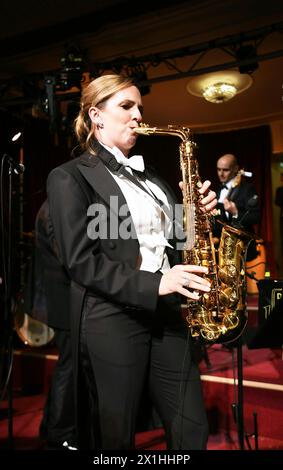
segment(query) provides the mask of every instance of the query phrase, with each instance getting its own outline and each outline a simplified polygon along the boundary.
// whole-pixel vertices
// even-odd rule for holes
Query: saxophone
[[[246,295],[245,260],[247,248],[252,236],[246,232],[227,225],[223,226],[219,247],[217,253],[212,238],[212,217],[202,211],[200,202],[203,196],[198,192],[202,184],[198,173],[198,163],[194,155],[195,144],[192,140],[189,128],[170,125],[166,128],[150,127],[142,123],[135,131],[138,134],[148,135],[155,134],[171,135],[179,137],[181,141],[179,148],[181,169],[183,185],[183,229],[186,240],[182,248],[183,262],[187,264],[193,264],[207,267],[208,273],[203,276],[210,281],[211,289],[209,293],[201,294],[198,301],[188,299],[185,310],[187,323],[193,337],[199,337],[207,342],[229,342],[234,340],[242,334],[247,322],[245,297]]]

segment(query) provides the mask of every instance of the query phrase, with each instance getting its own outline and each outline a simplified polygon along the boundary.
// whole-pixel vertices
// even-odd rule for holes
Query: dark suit
[[[50,223],[48,202],[46,200],[37,213],[35,229],[36,237],[36,263],[38,267],[37,278],[41,278],[44,291],[48,317],[47,322],[55,331],[54,338],[59,354],[52,377],[52,380],[45,407],[40,429],[40,436],[47,439],[49,448],[61,447],[65,440],[70,444],[73,440],[75,429],[75,420],[73,390],[73,377],[70,332],[70,280],[67,275],[66,271],[59,258],[58,251]]]
[[[128,225],[132,218],[127,211],[121,211],[121,207],[127,208],[124,195],[106,167],[114,157],[98,145],[96,158],[87,153],[52,171],[48,179],[48,196],[52,224],[61,259],[72,282],[72,321],[71,326],[75,359],[74,367],[78,405],[77,423],[79,432],[79,445],[104,449],[128,449],[134,447],[135,422],[144,385],[147,379],[152,399],[165,427],[169,448],[198,449],[205,447],[207,438],[207,424],[198,369],[193,357],[187,350],[191,343],[185,323],[181,315],[179,300],[174,296],[159,297],[158,292],[161,275],[160,271],[153,273],[137,269],[139,254],[139,244],[132,224],[132,238],[123,239],[119,230],[117,236],[110,233],[110,222],[122,229],[122,223]],[[98,220],[98,230],[107,225],[107,230],[96,239],[89,238],[87,231],[95,217],[88,216],[89,207],[94,203],[102,205]],[[145,173],[163,189],[172,205],[176,199],[167,184],[163,182],[150,170]],[[180,256],[175,250],[168,250],[168,257],[172,265]],[[88,394],[88,401],[81,397],[83,385]],[[115,204],[109,200],[116,195]],[[83,410],[87,412],[82,419]],[[82,409],[87,404],[87,410]]]
[[[226,223],[242,229],[254,235],[254,225],[260,223],[260,211],[258,201],[252,197],[256,196],[256,190],[252,184],[244,180],[242,180],[240,184],[234,188],[231,189],[228,194],[228,199],[236,204],[238,215],[237,219],[233,219],[231,213],[227,216],[222,203],[218,203],[217,207],[220,212],[220,216],[217,218]],[[257,255],[255,240],[252,240],[249,245],[247,255],[247,261],[254,259]],[[213,232],[215,237],[220,238],[221,234],[222,226],[216,222]],[[219,187],[216,193],[218,200],[220,196],[221,187]]]

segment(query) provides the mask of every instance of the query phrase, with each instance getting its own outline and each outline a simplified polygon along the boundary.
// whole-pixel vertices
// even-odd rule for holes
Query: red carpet
[[[244,414],[245,448],[255,448],[256,440],[253,435],[256,414],[258,429],[258,446],[259,450],[268,449],[283,449],[283,370],[282,351],[278,349],[264,349],[250,350],[243,345],[243,406]],[[13,434],[14,449],[30,449],[35,450],[42,449],[44,444],[38,437],[38,430],[47,391],[49,386],[56,357],[55,351],[48,348],[27,348],[23,346],[15,352],[14,369]],[[232,404],[237,402],[238,387],[234,384],[234,378],[237,378],[237,349],[230,350],[220,345],[215,344],[207,348],[207,360],[200,363],[204,392],[210,427],[209,450],[235,450],[239,449],[237,426],[232,413]],[[136,439],[136,449],[165,450],[165,445],[163,428],[137,434]],[[8,433],[7,402],[3,402],[1,407],[0,414],[0,448],[4,449],[8,447]]]
[[[283,365],[280,351],[267,349],[249,351],[244,345],[243,350],[243,383],[244,427],[246,433],[251,435],[254,431],[254,413],[257,417],[259,441],[259,448],[263,449],[276,448],[283,448]],[[232,412],[232,404],[237,402],[238,396],[238,389],[234,382],[233,376],[237,377],[237,367],[233,370],[233,364],[237,365],[237,354],[218,345],[213,345],[208,352],[211,369],[202,361],[200,366],[202,375],[206,404],[212,433],[210,446],[213,442],[213,435],[223,433],[227,436],[231,436],[233,441],[237,446],[237,441],[233,437],[237,428]],[[253,446],[253,438],[250,442]]]
[[[246,434],[252,434],[254,430],[253,413],[257,412],[258,428],[258,449],[283,449],[283,365],[279,351],[270,349],[250,351],[244,346],[243,351],[243,362],[244,384],[243,392],[244,400],[244,425]],[[210,434],[208,449],[229,450],[239,449],[237,428],[232,415],[232,404],[237,398],[237,388],[233,384],[232,358],[237,355],[219,345],[213,345],[208,350],[208,355],[211,365],[209,369],[204,361],[200,363],[206,403],[210,425]],[[46,394],[14,397],[13,410],[13,432],[15,449],[40,449],[44,446],[37,436]],[[137,434],[136,445],[137,449],[161,450],[165,449],[164,433],[161,428]],[[2,449],[7,447],[8,425],[7,412],[7,401],[2,406],[1,412],[0,431],[1,439],[0,444]],[[251,448],[255,447],[255,439],[250,436],[249,441]],[[51,374],[52,367],[49,359],[47,369]],[[248,448],[247,441],[244,448]]]
[[[15,450],[40,450],[44,448],[44,443],[38,437],[38,431],[42,413],[42,409],[45,401],[45,394],[14,399],[13,414],[13,444]],[[239,449],[237,430],[233,430],[228,426],[232,426],[232,420],[227,420],[227,431],[213,428],[207,445],[209,450],[235,450]],[[165,450],[164,432],[162,428],[136,434],[136,449],[159,450]],[[1,437],[0,444],[1,449],[8,448],[8,432],[7,403],[4,403],[1,412],[0,433]],[[258,441],[258,445],[259,449],[283,449],[283,440],[275,436],[271,437],[260,435]],[[275,420],[267,419],[264,424],[263,429],[259,424],[259,431],[263,431],[267,428],[276,431],[276,429],[280,430],[280,426],[274,425]],[[210,418],[215,420],[215,416],[210,415],[212,405],[209,406],[208,410]],[[254,440],[250,438],[250,445],[254,449]],[[218,399],[222,396],[217,392]],[[266,409],[262,408],[264,410],[263,413],[266,413]],[[212,423],[212,428],[216,425]]]

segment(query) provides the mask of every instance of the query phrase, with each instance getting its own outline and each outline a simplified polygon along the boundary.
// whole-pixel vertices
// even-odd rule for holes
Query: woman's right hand
[[[162,276],[159,287],[159,295],[162,296],[177,292],[180,294],[185,296],[194,300],[198,300],[200,293],[199,291],[204,292],[210,292],[210,284],[208,280],[203,278],[201,274],[207,274],[207,268],[195,265],[176,265],[167,272]]]

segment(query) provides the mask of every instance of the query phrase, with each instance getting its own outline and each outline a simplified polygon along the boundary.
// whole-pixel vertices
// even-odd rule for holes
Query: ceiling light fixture
[[[232,70],[226,70],[228,71],[223,71],[200,75],[193,78],[189,81],[186,88],[188,92],[195,96],[203,97],[208,101],[214,103],[223,103],[233,98],[237,94],[242,92],[247,89],[252,85],[253,81],[252,77],[248,74],[241,74],[240,72]]]

